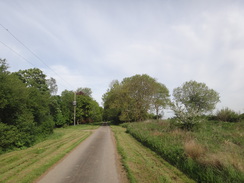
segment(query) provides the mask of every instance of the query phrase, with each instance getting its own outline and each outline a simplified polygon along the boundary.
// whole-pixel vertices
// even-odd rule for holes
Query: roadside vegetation
[[[0,182],[7,182],[12,183],[21,182],[23,183],[28,182],[32,182],[39,177],[54,164],[64,157],[68,153],[73,149],[85,139],[93,132],[89,131],[98,127],[98,125],[78,125],[76,126],[71,126],[71,127],[55,129],[53,134],[49,136],[46,140],[26,149],[11,152],[0,155]]]
[[[111,126],[116,138],[117,146],[119,152],[122,157],[122,162],[127,172],[130,182],[135,183],[135,182],[142,183],[154,182],[154,183],[158,182],[162,183],[164,182],[170,183],[170,182],[174,183],[176,182],[181,183],[185,182],[193,183],[194,181],[190,179],[184,174],[176,168],[168,163],[168,162],[164,160],[154,152],[141,144],[133,138],[130,134],[126,133],[126,129],[119,126]]]
[[[219,110],[215,115],[210,115],[215,108],[216,104],[220,101],[219,93],[208,87],[205,83],[201,83],[194,81],[189,81],[174,89],[172,95],[172,99],[170,102],[168,89],[164,85],[147,75],[136,75],[129,78],[126,78],[121,82],[116,81],[112,82],[110,88],[103,97],[104,105],[104,118],[120,124],[126,122],[123,126],[127,128],[127,132],[144,145],[148,147],[174,166],[178,168],[197,182],[244,182],[244,164],[243,160],[244,154],[244,131],[243,114],[239,114],[228,108]],[[174,113],[173,119],[160,122],[159,118],[163,115],[163,109],[170,108]],[[158,122],[152,122],[153,117]],[[143,120],[148,122],[138,122]]]
[[[88,88],[79,88],[75,91],[70,91],[66,90],[62,92],[60,96],[56,94],[58,89],[55,78],[48,78],[39,68],[34,68],[12,72],[8,71],[8,65],[6,59],[0,59],[0,154],[16,149],[30,147],[37,142],[53,133],[53,129],[65,126],[73,125],[74,121],[74,108],[73,104],[75,92],[77,96],[76,98],[77,104],[76,123],[82,124],[85,123],[91,123],[95,121],[102,121],[102,109],[96,101],[91,97],[92,91]]]
[[[170,163],[198,182],[244,182],[244,165],[243,161],[244,153],[244,122],[244,114],[240,114],[228,108],[221,109],[214,115],[210,115],[220,100],[220,94],[205,84],[194,81],[189,81],[174,89],[171,100],[169,91],[165,85],[146,74],[132,76],[124,79],[120,82],[116,80],[112,81],[110,87],[103,96],[104,109],[92,98],[92,92],[90,88],[81,87],[74,91],[64,90],[61,95],[57,95],[57,86],[55,78],[49,78],[38,68],[27,69],[12,73],[8,71],[8,65],[5,59],[0,59],[0,144],[1,164],[0,181],[7,182],[13,182],[22,176],[19,172],[23,171],[24,176],[30,171],[35,172],[22,178],[25,183],[44,172],[45,168],[50,166],[81,141],[88,136],[89,132],[81,131],[82,137],[76,136],[76,130],[85,126],[62,129],[74,124],[74,106],[76,107],[75,124],[91,124],[95,121],[110,121],[117,124],[125,123],[124,126],[132,136]],[[124,163],[127,168],[131,181],[143,182],[147,177],[140,178],[144,173],[152,180],[152,175],[156,176],[158,181],[172,181],[170,175],[163,175],[159,172],[146,173],[144,169],[138,165],[143,161],[145,166],[149,165],[166,166],[166,162],[160,161],[164,165],[159,165],[154,161],[147,164],[147,159],[142,157],[152,156],[138,150],[139,146],[120,128],[114,127],[119,149],[122,154]],[[166,108],[171,109],[174,113],[173,119],[166,121],[160,121]],[[46,160],[51,155],[56,154],[56,150],[60,150],[61,155],[53,156]],[[66,132],[73,130],[74,134],[66,136]],[[135,158],[135,163],[131,163],[130,155]],[[128,140],[127,147],[124,142],[123,138]],[[46,148],[46,142],[50,142],[50,147]],[[158,122],[151,122],[154,118]],[[43,161],[47,161],[43,164],[38,164]],[[153,168],[147,167],[150,171]]]
[[[172,121],[149,122],[129,123],[122,125],[127,128],[127,132],[144,145],[148,147],[170,163],[198,182],[220,182],[218,183],[227,182],[244,182],[244,126],[244,122],[234,123],[206,120],[190,131],[180,128]]]

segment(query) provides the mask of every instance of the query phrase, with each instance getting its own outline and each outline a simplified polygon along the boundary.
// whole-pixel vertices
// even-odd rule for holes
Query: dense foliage
[[[123,125],[132,136],[149,148],[156,152],[162,157],[173,165],[177,167],[192,178],[199,182],[211,182],[215,183],[230,182],[244,182],[244,161],[243,157],[244,153],[244,138],[243,140],[244,123],[226,123],[214,121],[206,121],[200,124],[200,129],[193,131],[186,131],[174,127],[170,121],[163,121],[161,122],[152,122],[128,123]]]
[[[118,122],[131,121],[141,121],[147,119],[149,114],[150,109],[154,111],[158,117],[162,109],[166,107],[169,102],[169,92],[167,88],[163,84],[159,83],[153,78],[145,74],[143,75],[136,75],[128,78],[124,78],[122,82],[116,81],[112,82],[109,90],[105,93],[103,97],[104,105],[104,116],[105,120],[109,120]]]
[[[0,60],[1,64],[0,77],[0,89],[0,122],[1,126],[0,141],[0,151],[15,147],[19,147],[28,146],[32,145],[36,140],[36,136],[41,135],[47,135],[52,133],[54,125],[52,118],[49,111],[49,104],[50,94],[47,86],[45,83],[45,75],[38,69],[28,70],[24,71],[20,71],[16,73],[10,73],[7,69],[7,64],[5,60]],[[33,75],[30,73],[33,72]]]
[[[8,66],[5,59],[0,59],[0,153],[13,148],[27,147],[33,145],[38,138],[47,136],[52,133],[54,127],[62,127],[68,125],[73,124],[73,118],[74,108],[72,103],[74,99],[74,92],[66,90],[62,92],[61,96],[55,95],[57,91],[57,86],[55,78],[47,79],[45,74],[40,69],[36,68],[17,71],[19,72],[12,73],[8,71]],[[91,89],[85,88],[85,93],[77,97],[77,113],[76,117],[79,121],[78,122],[83,123],[97,121],[102,121],[102,110],[98,103],[91,97]]]
[[[91,97],[84,94],[80,94],[78,95],[77,96],[77,114],[76,112],[77,118],[77,123],[88,123],[96,121],[102,121],[102,114],[103,110],[102,109],[95,100]]]

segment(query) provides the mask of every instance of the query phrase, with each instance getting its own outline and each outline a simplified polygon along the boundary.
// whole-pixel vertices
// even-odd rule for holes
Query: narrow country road
[[[111,130],[109,126],[101,126],[89,137],[79,145],[67,156],[59,163],[54,166],[48,173],[41,177],[38,183],[116,183],[120,182],[120,177],[116,162],[117,160],[115,144],[114,144]]]

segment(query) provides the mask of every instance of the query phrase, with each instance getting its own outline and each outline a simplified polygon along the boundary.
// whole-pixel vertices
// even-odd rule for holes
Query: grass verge
[[[8,153],[0,155],[0,182],[21,182],[23,183],[32,182],[42,175],[45,171],[62,158],[79,144],[85,139],[92,133],[90,130],[97,128],[99,126],[83,125],[78,125],[66,128],[56,129],[53,134],[49,136],[46,140],[37,144],[32,147],[23,150],[15,151]]]
[[[229,182],[244,182],[244,137],[244,123],[222,123],[206,121],[200,124],[199,128],[193,131],[186,131],[173,127],[168,120],[161,122],[145,122],[125,124],[125,126],[130,134],[140,142],[154,151],[163,158],[198,182],[212,182],[216,183]]]
[[[138,182],[142,183],[155,182],[168,182],[166,183],[175,182],[195,182],[190,179],[185,175],[177,169],[165,161],[154,152],[142,145],[126,132],[125,133],[126,129],[119,126],[112,126],[112,129],[115,135],[118,150],[122,157],[122,162],[127,172],[129,180],[133,183]]]

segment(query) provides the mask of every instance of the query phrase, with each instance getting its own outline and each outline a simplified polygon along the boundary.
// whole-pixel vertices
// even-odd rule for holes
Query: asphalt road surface
[[[90,136],[77,147],[67,156],[59,163],[54,166],[48,173],[41,177],[38,183],[116,183],[120,182],[120,177],[116,160],[117,157],[116,154],[115,144],[114,144],[111,130],[109,126],[101,126]]]

